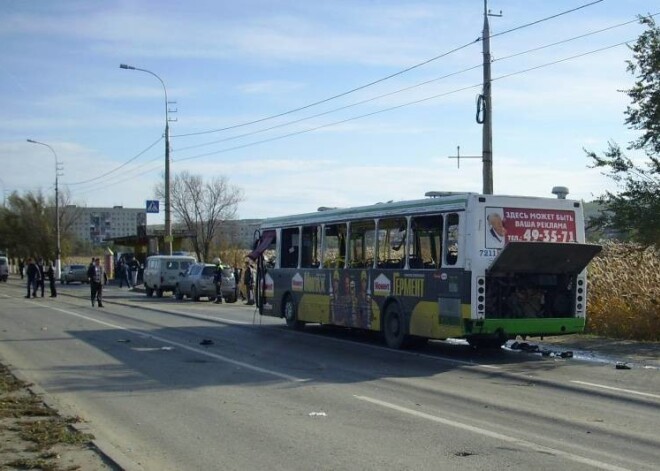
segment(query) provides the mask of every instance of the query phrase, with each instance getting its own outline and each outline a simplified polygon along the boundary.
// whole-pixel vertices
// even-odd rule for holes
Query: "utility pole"
[[[484,23],[482,36],[483,48],[483,89],[481,97],[483,114],[482,143],[483,183],[483,194],[493,194],[493,164],[492,141],[492,112],[491,89],[491,65],[490,42],[489,16],[503,16],[489,13],[487,6],[487,0],[484,0]]]
[[[163,81],[157,74],[149,70],[136,67],[125,64],[120,64],[120,69],[135,70],[147,73],[158,79],[163,87],[165,99],[165,121],[166,125],[165,130],[165,180],[164,184],[165,196],[165,235],[164,239],[165,245],[165,255],[172,255],[172,245],[173,239],[172,235],[171,218],[170,183],[170,162],[169,119],[169,103],[167,95],[167,90]]]
[[[60,278],[61,272],[61,240],[60,227],[59,204],[59,185],[58,183],[61,169],[55,149],[48,144],[31,139],[27,139],[27,142],[44,146],[50,149],[54,156],[55,170],[55,208],[56,212],[55,216],[56,222],[56,250],[55,273],[56,278]]]
[[[501,17],[503,13],[494,14],[489,11],[487,5],[487,0],[484,0],[484,23],[482,35],[483,59],[483,84],[482,93],[478,96],[476,120],[478,124],[482,124],[482,156],[460,155],[460,146],[457,147],[457,155],[448,157],[451,159],[455,158],[460,169],[460,158],[482,158],[482,166],[483,194],[493,194],[493,163],[492,140],[492,111],[491,88],[491,65],[489,16]]]

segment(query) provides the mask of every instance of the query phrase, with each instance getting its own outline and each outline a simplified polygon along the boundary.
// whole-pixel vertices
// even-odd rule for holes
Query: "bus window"
[[[325,226],[325,230],[323,259],[324,267],[329,268],[344,268],[344,263],[346,255],[346,242],[347,224],[332,224]]]
[[[378,266],[381,268],[403,268],[405,264],[405,256],[404,258],[407,224],[406,218],[392,218],[390,219],[383,219],[379,221],[378,240]]]
[[[459,252],[459,216],[455,213],[447,214],[446,221],[446,231],[445,238],[446,242],[445,263],[447,265],[455,265],[457,261]]]
[[[373,265],[375,246],[375,221],[371,220],[352,222],[350,228],[350,253],[349,266],[352,268],[368,268]]]
[[[298,268],[299,240],[299,235],[300,233],[299,228],[282,229],[281,246],[281,268]]]
[[[442,242],[443,220],[442,215],[425,216],[413,217],[411,223],[412,235],[409,259],[409,268],[414,269],[425,268],[430,269],[439,268],[441,258],[442,250],[441,246]]]
[[[304,226],[302,232],[301,268],[318,268],[320,263],[321,237],[321,226]]]

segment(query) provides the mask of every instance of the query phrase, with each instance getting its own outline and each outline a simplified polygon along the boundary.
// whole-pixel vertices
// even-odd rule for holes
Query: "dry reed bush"
[[[660,340],[660,253],[654,248],[643,249],[636,245],[609,242],[604,245],[602,253],[591,262],[588,271],[589,288],[587,326],[587,332],[615,338],[654,341]]]

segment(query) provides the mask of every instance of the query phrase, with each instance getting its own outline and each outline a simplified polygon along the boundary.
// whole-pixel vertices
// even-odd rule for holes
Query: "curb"
[[[92,450],[108,465],[113,467],[118,471],[144,471],[143,467],[133,461],[122,453],[118,451],[109,452],[108,450],[117,450],[114,446],[105,440],[94,438],[89,443]],[[70,409],[70,407],[65,405],[60,404],[55,400],[40,386],[24,376],[22,372],[13,368],[3,359],[5,365],[17,379],[25,383],[28,391],[37,397],[49,408],[56,412],[61,417],[72,416],[76,416],[75,411],[72,410],[73,414],[68,414],[66,410],[62,412],[62,409]],[[86,422],[81,422],[77,423],[71,423],[67,425],[79,433],[86,433],[94,435],[94,429]]]

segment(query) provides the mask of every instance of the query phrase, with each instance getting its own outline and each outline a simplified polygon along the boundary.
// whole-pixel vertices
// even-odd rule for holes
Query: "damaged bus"
[[[260,315],[282,317],[291,328],[301,328],[307,323],[320,323],[381,332],[388,347],[401,348],[431,339],[464,338],[474,346],[499,346],[515,336],[547,336],[582,332],[585,326],[587,286],[586,266],[602,247],[585,243],[582,202],[565,199],[431,192],[426,199],[384,203],[352,208],[319,208],[318,212],[268,219],[262,223],[250,257],[257,262],[257,302]]]

